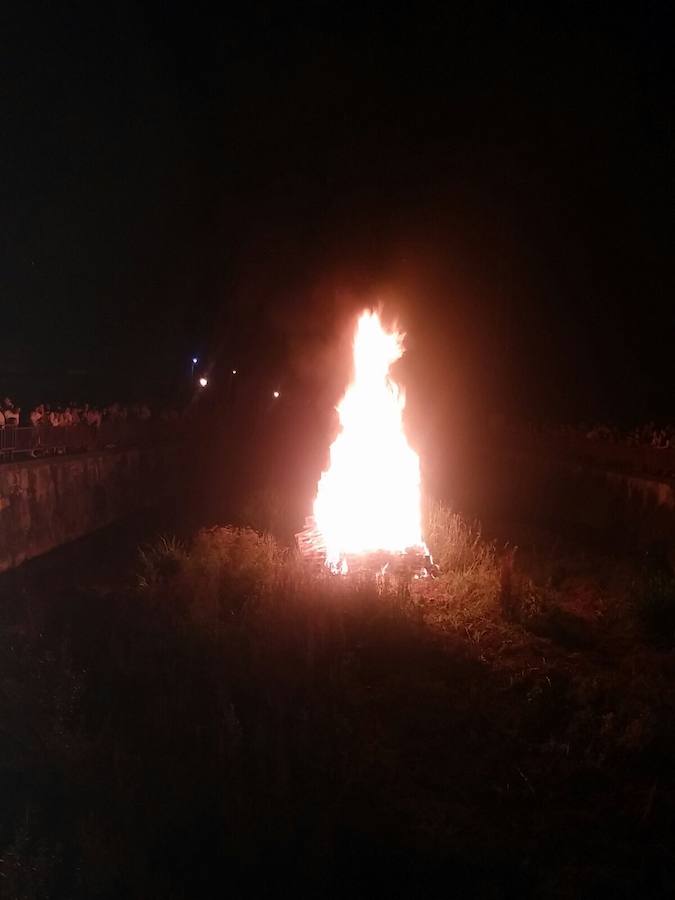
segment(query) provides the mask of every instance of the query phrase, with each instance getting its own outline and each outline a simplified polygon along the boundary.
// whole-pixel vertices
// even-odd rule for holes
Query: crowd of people
[[[509,432],[519,436],[528,435],[533,439],[540,438],[551,438],[567,441],[587,440],[591,442],[618,445],[626,447],[652,448],[660,450],[675,449],[675,425],[671,424],[662,425],[652,421],[633,427],[622,427],[605,423],[590,424],[586,423],[568,424],[558,424],[509,421],[500,416],[491,418],[490,426],[493,431]]]
[[[658,426],[653,421],[631,429],[625,430],[605,424],[596,425],[586,431],[585,436],[591,440],[625,444],[629,446],[650,446],[657,449],[666,449],[675,448],[675,425]]]
[[[145,422],[153,416],[147,403],[135,404],[128,406],[116,402],[108,406],[101,408],[86,403],[82,405],[77,404],[59,405],[53,407],[48,404],[40,404],[30,411],[29,418],[30,424],[35,427],[42,425],[50,425],[54,427],[65,427],[82,424],[86,424],[93,427],[100,427],[103,421],[120,422],[134,421]]]
[[[651,447],[657,449],[668,449],[675,448],[675,425],[658,425],[652,421],[632,428],[622,428],[618,426],[602,423],[590,425],[583,423],[575,425],[549,425],[535,429],[543,434],[564,438],[582,438],[596,442],[602,442],[634,447]]]
[[[181,412],[175,409],[153,410],[146,402],[127,404],[117,402],[99,407],[86,403],[52,404],[42,403],[24,413],[8,396],[0,401],[0,461],[7,462],[19,457],[81,452],[88,450],[129,446],[172,437],[181,433],[183,421],[188,415],[188,410]]]
[[[100,428],[104,422],[118,423],[135,422],[147,422],[152,419],[164,422],[177,422],[181,416],[176,409],[166,409],[154,414],[148,404],[144,402],[127,405],[117,402],[101,407],[87,403],[50,404],[46,403],[39,404],[23,415],[21,407],[17,406],[11,398],[5,397],[0,406],[0,428],[8,426],[13,427],[25,426],[30,427],[49,426],[58,428],[85,424],[94,428]]]

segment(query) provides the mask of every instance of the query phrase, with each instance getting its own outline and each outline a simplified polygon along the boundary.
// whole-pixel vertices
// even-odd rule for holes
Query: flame
[[[385,331],[377,312],[366,310],[359,316],[353,346],[354,378],[337,408],[341,429],[330,449],[330,463],[319,482],[313,511],[316,526],[325,541],[327,566],[344,573],[347,569],[346,556],[380,551],[401,552],[413,547],[422,549],[420,466],[418,455],[408,445],[403,428],[402,416],[405,405],[404,393],[389,375],[390,366],[402,356],[404,334]]]

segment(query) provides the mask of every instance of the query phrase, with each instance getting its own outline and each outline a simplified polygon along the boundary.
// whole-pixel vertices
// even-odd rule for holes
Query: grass
[[[440,573],[437,585],[423,585],[422,597],[432,600],[436,620],[446,625],[471,629],[475,632],[490,619],[496,618],[500,589],[500,569],[495,545],[482,539],[480,525],[467,523],[461,516],[439,502],[431,502],[426,505],[424,520],[426,541],[435,563],[439,567]]]
[[[673,861],[675,702],[670,657],[646,642],[591,644],[569,641],[567,616],[580,621],[574,566],[552,581],[530,578],[524,558],[513,570],[513,616],[503,615],[502,551],[446,507],[431,504],[426,519],[427,542],[441,568],[441,578],[411,585],[310,573],[294,553],[267,534],[244,527],[205,528],[183,543],[166,537],[142,549],[130,587],[112,592],[73,591],[55,602],[7,605],[0,628],[0,769],[5,799],[0,834],[0,896],[19,898],[258,896],[287,892],[297,896],[436,895],[495,898],[667,897],[675,890]],[[596,584],[584,573],[586,591]]]

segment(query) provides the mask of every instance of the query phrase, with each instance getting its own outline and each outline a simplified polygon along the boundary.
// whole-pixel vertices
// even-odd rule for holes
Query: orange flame
[[[341,429],[330,449],[330,465],[320,478],[313,511],[316,525],[325,542],[327,564],[336,571],[346,572],[346,556],[380,551],[401,552],[413,547],[422,548],[420,468],[419,457],[408,445],[403,428],[404,393],[389,375],[390,366],[402,356],[404,334],[384,330],[378,313],[366,310],[359,316],[353,345],[354,378],[337,408]]]

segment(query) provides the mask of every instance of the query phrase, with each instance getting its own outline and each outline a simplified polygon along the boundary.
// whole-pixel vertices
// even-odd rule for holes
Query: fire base
[[[319,572],[329,570],[336,574],[348,574],[389,575],[409,580],[436,575],[437,569],[425,547],[412,547],[400,552],[376,551],[360,554],[346,554],[338,568],[326,565],[326,549],[322,536],[316,527],[314,518],[310,516],[305,519],[305,528],[295,535],[297,546],[305,561]]]

